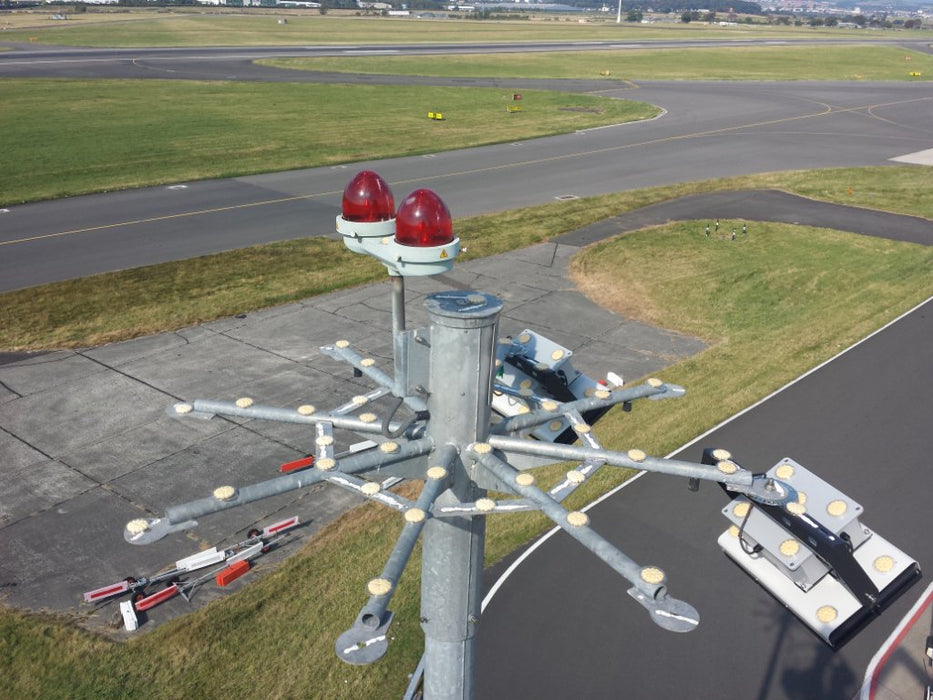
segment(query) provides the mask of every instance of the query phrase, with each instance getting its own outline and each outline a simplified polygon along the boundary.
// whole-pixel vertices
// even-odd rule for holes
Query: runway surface
[[[276,69],[252,63],[257,57],[282,55],[353,54],[374,50],[413,53],[568,49],[566,44],[515,45],[338,47],[282,47],[183,49],[79,49],[63,47],[26,47],[0,54],[0,76],[260,80],[390,83],[500,87],[505,90],[541,88],[594,93],[649,102],[666,110],[661,118],[546,138],[397,159],[211,181],[169,183],[164,186],[9,207],[0,214],[0,291],[307,235],[334,236],[333,213],[339,207],[342,190],[356,168],[376,168],[400,197],[419,186],[438,190],[456,218],[601,193],[767,171],[889,164],[891,160],[930,149],[933,144],[933,83],[793,82],[628,82],[612,80],[559,81],[421,78],[319,73]],[[853,193],[853,205],[884,208],[867,193]],[[609,41],[572,45],[577,50],[620,48]],[[691,42],[670,42],[679,48]]]
[[[707,484],[691,494],[682,480],[647,474],[588,512],[594,528],[637,561],[660,566],[668,573],[671,594],[696,606],[701,616],[700,628],[688,634],[670,634],[651,623],[646,612],[625,594],[628,584],[563,533],[550,538],[517,568],[488,604],[479,633],[477,698],[642,698],[673,697],[850,700],[858,692],[867,663],[924,589],[918,584],[839,652],[834,653],[722,554],[715,540],[729,525],[719,510],[729,501],[717,487]],[[704,446],[726,447],[745,468],[765,470],[786,455],[817,473],[865,506],[862,522],[913,556],[928,573],[933,559],[928,526],[931,454],[929,391],[933,390],[933,370],[928,351],[933,334],[933,303],[929,303],[678,453],[679,458],[698,461]],[[491,585],[507,561],[486,576]]]

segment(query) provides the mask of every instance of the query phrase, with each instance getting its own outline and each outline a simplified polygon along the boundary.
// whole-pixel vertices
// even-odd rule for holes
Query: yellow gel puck
[[[650,584],[659,584],[664,580],[665,576],[664,572],[660,568],[654,567],[644,567],[640,573],[642,580]]]
[[[476,509],[482,512],[489,512],[495,509],[496,504],[494,500],[487,498],[479,498],[475,503]]]
[[[370,595],[377,596],[383,596],[389,593],[393,587],[389,580],[382,578],[377,578],[369,581],[367,585],[367,590]]]
[[[574,511],[567,514],[566,519],[568,524],[574,527],[579,527],[586,526],[589,522],[589,517],[585,513],[578,511]]]

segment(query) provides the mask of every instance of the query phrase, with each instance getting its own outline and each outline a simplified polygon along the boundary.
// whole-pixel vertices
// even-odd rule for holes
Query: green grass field
[[[430,61],[414,56],[268,59],[258,62],[279,67],[308,70],[401,75],[425,75],[449,77],[497,77],[596,79],[606,74],[612,79],[649,80],[859,80],[929,81],[933,78],[933,55],[891,46],[775,46],[673,49],[641,49],[548,53],[510,53],[506,60],[500,55],[452,55],[432,57]],[[920,76],[911,76],[910,72],[920,72]]]
[[[3,96],[0,125],[6,144],[0,156],[0,205],[99,191],[409,155],[541,136],[656,116],[658,108],[634,101],[606,99],[597,96],[541,91],[523,91],[522,113],[506,113],[513,93],[504,89],[229,82],[86,80],[0,80]],[[444,121],[428,120],[428,112],[442,112]]]

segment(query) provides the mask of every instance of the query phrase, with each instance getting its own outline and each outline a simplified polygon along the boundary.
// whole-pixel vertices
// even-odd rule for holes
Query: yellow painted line
[[[933,100],[930,96],[884,103],[846,108],[835,108],[827,104],[821,103],[823,110],[813,113],[678,135],[550,157],[514,162],[496,166],[457,171],[429,177],[395,181],[393,185],[403,185],[483,173],[589,156],[599,153],[625,150],[662,143],[699,138],[753,128],[787,123],[837,114],[862,111],[868,116],[881,120],[881,118],[871,114],[871,110],[901,104]],[[245,203],[234,205],[120,222],[27,237],[0,242],[0,247],[142,224],[192,217],[327,196],[340,195],[343,191],[327,191]]]
[[[209,209],[197,210],[193,211],[119,222],[90,227],[69,230],[53,233],[43,234],[0,242],[0,246],[10,245],[105,230],[129,226],[203,215],[232,211],[260,206],[270,205],[342,193],[335,191],[265,200]]]

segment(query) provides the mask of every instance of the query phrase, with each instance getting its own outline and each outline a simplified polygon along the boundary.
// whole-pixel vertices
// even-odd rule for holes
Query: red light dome
[[[342,203],[342,214],[344,219],[348,221],[365,222],[387,221],[393,218],[395,208],[393,195],[388,185],[382,177],[373,171],[365,170],[358,173],[345,188]]]
[[[434,247],[449,244],[454,240],[451,215],[447,207],[437,194],[427,189],[420,189],[411,193],[401,204],[396,215],[396,242],[403,245],[422,247]]]

